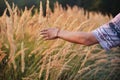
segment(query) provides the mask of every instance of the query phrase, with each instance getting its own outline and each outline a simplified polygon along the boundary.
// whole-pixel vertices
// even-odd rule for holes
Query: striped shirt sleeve
[[[114,47],[119,46],[120,46],[120,38],[119,38],[117,33],[115,33],[117,32],[112,29],[112,27],[114,27],[109,24],[113,24],[115,28],[117,31],[118,32],[120,32],[120,13],[108,23],[103,25],[96,29],[92,31],[93,34],[98,41],[101,46],[106,50],[109,50]]]

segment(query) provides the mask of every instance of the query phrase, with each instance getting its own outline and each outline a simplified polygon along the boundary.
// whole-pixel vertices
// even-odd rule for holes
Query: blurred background
[[[54,12],[54,4],[56,1],[60,2],[58,3],[61,4],[64,9],[67,9],[67,5],[71,6],[71,9],[74,5],[78,5],[77,6],[82,8],[86,11],[85,12],[87,11],[89,12],[91,11],[100,12],[104,15],[108,14],[107,15],[113,14],[111,15],[114,16],[120,12],[120,0],[54,0],[50,0],[50,5],[49,5],[52,11]],[[13,2],[14,3],[21,9],[25,9],[24,8],[26,5],[29,9],[30,8],[34,5],[35,6],[34,11],[36,8],[36,11],[39,7],[40,1],[42,1],[43,5],[44,15],[46,14],[46,0],[9,0],[8,1],[11,6]],[[6,7],[4,0],[0,0],[0,16],[3,14],[4,10]]]

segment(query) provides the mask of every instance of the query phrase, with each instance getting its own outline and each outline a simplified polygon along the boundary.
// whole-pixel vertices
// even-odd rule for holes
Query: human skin
[[[58,38],[61,39],[74,43],[80,44],[88,46],[95,44],[99,43],[98,42],[97,40],[92,33],[93,32],[83,32],[77,31],[73,32],[64,30],[61,30],[57,28],[48,28],[46,29],[45,29],[41,31],[41,35],[43,35],[43,38],[46,40],[53,40]]]

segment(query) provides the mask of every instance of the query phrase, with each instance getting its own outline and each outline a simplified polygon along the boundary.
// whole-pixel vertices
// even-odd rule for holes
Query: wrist
[[[57,38],[61,37],[58,35],[60,35],[60,31],[62,30],[58,29],[56,35]]]

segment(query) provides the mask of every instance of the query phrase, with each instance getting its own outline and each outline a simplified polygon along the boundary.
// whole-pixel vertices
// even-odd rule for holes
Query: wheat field
[[[32,11],[33,7],[29,10],[27,7],[23,10],[18,9],[18,7],[13,4],[11,7],[8,2],[6,2],[7,8],[4,12],[4,13],[0,18],[0,80],[119,80],[120,72],[120,52],[119,47],[111,49],[109,52],[107,52],[101,48],[99,44],[98,44],[91,46],[85,46],[68,42],[65,41],[60,39],[52,40],[48,41],[44,41],[41,35],[40,36],[40,31],[43,29],[51,27],[58,27],[61,29],[72,31],[82,31],[89,32],[95,29],[101,25],[109,21],[113,17],[104,16],[100,13],[90,12],[89,15],[89,20],[85,14],[84,16],[84,10],[75,6],[72,8],[68,6],[66,11],[57,2],[55,5],[54,13],[50,11],[49,4],[49,0],[47,0],[47,5],[46,3],[47,9],[45,18],[43,15],[42,4],[42,2],[40,2],[40,12],[36,11],[34,15],[32,15]],[[7,10],[9,11],[10,15],[10,16],[6,15]]]

